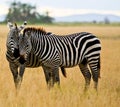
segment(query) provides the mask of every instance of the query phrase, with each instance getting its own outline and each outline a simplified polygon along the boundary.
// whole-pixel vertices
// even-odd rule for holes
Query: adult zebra
[[[85,90],[87,90],[90,84],[91,77],[91,73],[92,73],[92,75],[94,83],[94,87],[97,91],[98,79],[100,76],[100,54],[101,46],[100,41],[97,37],[90,33],[84,32],[67,35],[62,36],[53,34],[51,36],[47,36],[46,33],[46,31],[42,29],[32,28],[27,28],[23,30],[23,35],[20,36],[19,41],[19,46],[20,44],[19,51],[21,56],[25,59],[26,59],[31,51],[37,56],[38,56],[44,70],[46,79],[47,82],[50,87],[54,85],[54,83],[58,82],[59,83],[60,82],[59,77],[58,67],[72,67],[78,65],[79,65],[80,68],[83,75],[85,79]],[[88,67],[89,64],[89,68]]]
[[[9,62],[9,64],[11,71],[13,75],[14,80],[16,89],[20,88],[20,87],[22,80],[23,75],[25,70],[25,67],[29,67],[32,68],[41,66],[41,62],[39,61],[37,56],[33,53],[32,52],[30,53],[29,54],[26,61],[25,62],[24,58],[20,57],[19,50],[19,46],[18,42],[19,42],[20,31],[24,29],[26,27],[24,26],[28,24],[27,23],[25,20],[24,24],[19,27],[18,28],[16,22],[14,26],[11,22],[8,22],[8,26],[10,30],[9,31],[6,43],[7,48],[6,57]],[[67,77],[66,76],[66,73],[64,68],[61,68],[63,76]],[[20,68],[19,71],[18,73],[18,68]],[[50,35],[50,33],[47,34]]]
[[[19,36],[18,36],[21,30],[25,28],[25,26],[27,23],[26,21],[19,27],[18,28],[16,22],[14,26],[11,22],[7,22],[9,23],[7,24],[10,30],[9,30],[6,43],[7,50],[6,53],[6,59],[8,60],[10,69],[13,75],[15,86],[17,89],[20,85],[22,80],[21,76],[22,77],[24,72],[23,72],[25,68],[24,64],[20,64],[25,61],[24,60],[23,58],[19,58],[20,54],[19,56],[19,51],[18,42]],[[18,72],[18,67],[20,67],[20,72]]]

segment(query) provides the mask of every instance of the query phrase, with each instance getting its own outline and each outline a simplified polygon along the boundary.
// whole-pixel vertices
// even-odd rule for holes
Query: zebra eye
[[[10,38],[13,39],[13,37]]]

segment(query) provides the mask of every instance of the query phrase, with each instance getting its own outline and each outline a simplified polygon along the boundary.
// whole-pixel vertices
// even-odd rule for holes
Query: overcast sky
[[[59,16],[65,16],[75,14],[92,13],[110,14],[119,15],[120,17],[120,0],[15,0],[18,1],[19,1],[23,3],[28,3],[32,5],[35,5],[37,7],[37,11],[41,13],[43,13],[48,10],[50,13],[50,15],[54,17]],[[15,1],[14,0],[0,0],[0,15],[6,14],[8,12],[8,8],[11,2]]]

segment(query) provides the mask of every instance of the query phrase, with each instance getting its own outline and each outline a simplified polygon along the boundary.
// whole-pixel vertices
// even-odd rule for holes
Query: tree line
[[[25,20],[30,21],[32,23],[52,23],[54,20],[55,19],[49,16],[49,11],[47,11],[46,10],[45,15],[43,15],[37,12],[36,10],[36,6],[33,6],[29,4],[25,3],[17,2],[15,1],[11,3],[9,8],[8,13],[6,16],[5,21],[9,20],[12,21],[20,21],[18,22]]]

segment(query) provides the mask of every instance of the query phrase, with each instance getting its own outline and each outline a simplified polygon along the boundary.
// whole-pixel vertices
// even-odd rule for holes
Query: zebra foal
[[[83,75],[85,79],[85,90],[87,90],[90,84],[91,76],[91,74],[94,82],[94,87],[97,91],[98,79],[100,76],[100,56],[101,46],[100,41],[97,37],[90,33],[84,32],[71,34],[69,35],[58,35],[52,34],[49,36],[48,37],[46,31],[42,29],[32,28],[27,28],[23,30],[23,35],[20,36],[19,41],[19,46],[20,44],[19,51],[21,53],[19,53],[26,61],[26,59],[31,51],[37,56],[38,56],[39,60],[40,61],[45,73],[46,81],[49,87],[51,87],[55,84],[53,83],[60,83],[59,74],[58,68],[61,67],[65,68],[74,66],[79,65],[80,68]]]

